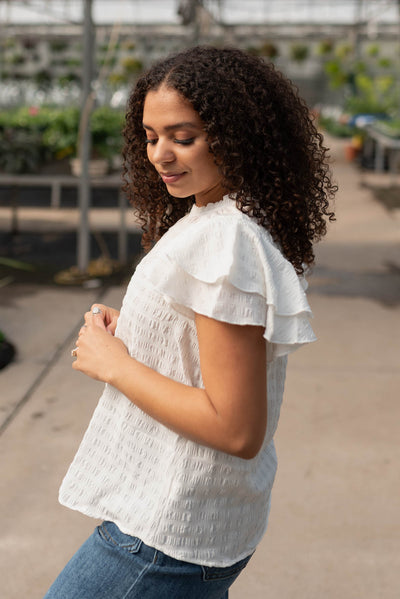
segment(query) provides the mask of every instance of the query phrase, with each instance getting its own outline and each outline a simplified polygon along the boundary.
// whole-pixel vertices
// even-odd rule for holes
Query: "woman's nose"
[[[167,162],[171,162],[175,160],[175,155],[171,146],[171,142],[169,140],[165,140],[159,139],[156,144],[153,148],[153,161],[160,164]]]

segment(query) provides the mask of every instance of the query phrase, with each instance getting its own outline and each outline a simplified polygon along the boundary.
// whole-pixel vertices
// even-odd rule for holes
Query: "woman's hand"
[[[101,310],[101,314],[96,315],[96,323],[100,326],[100,318],[102,321],[105,329],[113,335],[115,334],[115,331],[120,312],[117,310],[108,306],[101,304],[92,304],[90,311],[85,314],[85,323],[88,317],[89,319],[93,309],[97,308]]]
[[[88,376],[99,381],[108,382],[119,365],[122,359],[128,357],[128,350],[122,341],[114,335],[117,320],[119,313],[118,311],[96,303],[92,308],[96,307],[100,309],[101,313],[93,314],[92,311],[85,313],[85,324],[80,330],[75,349],[76,360],[74,361],[72,366],[74,369],[82,372]]]

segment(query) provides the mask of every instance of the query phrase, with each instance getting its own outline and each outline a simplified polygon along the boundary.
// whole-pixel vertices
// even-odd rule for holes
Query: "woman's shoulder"
[[[219,240],[223,243],[224,247],[229,248],[229,242],[241,238],[258,238],[274,246],[276,245],[267,229],[257,223],[256,219],[248,215],[236,207],[236,201],[228,196],[225,196],[221,201],[201,206],[194,205],[189,213],[175,225],[177,234],[185,236],[185,232],[189,243],[198,243],[200,237],[213,245]]]
[[[178,225],[178,232],[173,239],[167,240],[168,233],[161,240],[159,250],[147,264],[147,268],[143,275],[168,301],[178,311],[186,315],[198,313],[233,324],[251,324],[265,327],[265,338],[276,346],[276,351],[270,352],[269,360],[276,355],[284,355],[301,344],[314,339],[309,322],[311,312],[302,284],[292,264],[285,258],[267,230],[237,208],[235,202],[224,201],[204,208],[197,207],[184,217]]]
[[[224,274],[241,272],[240,278],[252,279],[252,277],[260,279],[266,271],[275,271],[286,278],[297,279],[293,266],[287,261],[267,230],[254,219],[237,208],[235,200],[226,195],[222,201],[201,207],[194,205],[190,212],[173,226],[161,239],[154,249],[151,262],[158,261],[166,262],[169,268],[176,266],[209,282],[217,280]]]

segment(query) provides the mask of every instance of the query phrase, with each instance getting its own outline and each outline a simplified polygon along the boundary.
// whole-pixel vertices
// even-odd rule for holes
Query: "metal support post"
[[[90,197],[89,161],[91,149],[90,119],[92,108],[93,46],[92,0],[83,0],[84,6],[83,58],[82,97],[82,105],[79,146],[80,150],[79,154],[82,170],[80,179],[79,192],[80,224],[78,235],[78,257],[77,255],[78,269],[82,272],[87,272],[90,256],[90,238],[89,219]]]

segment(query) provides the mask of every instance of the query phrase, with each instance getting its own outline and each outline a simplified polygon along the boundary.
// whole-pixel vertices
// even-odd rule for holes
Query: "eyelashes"
[[[194,138],[182,139],[174,139],[173,142],[181,145],[190,145],[194,143],[195,138],[193,137]],[[154,145],[156,144],[158,140],[156,139],[146,139],[145,142],[146,145]]]
[[[188,138],[190,139],[180,140],[174,140],[174,142],[183,145],[189,145],[193,144],[195,138]]]

